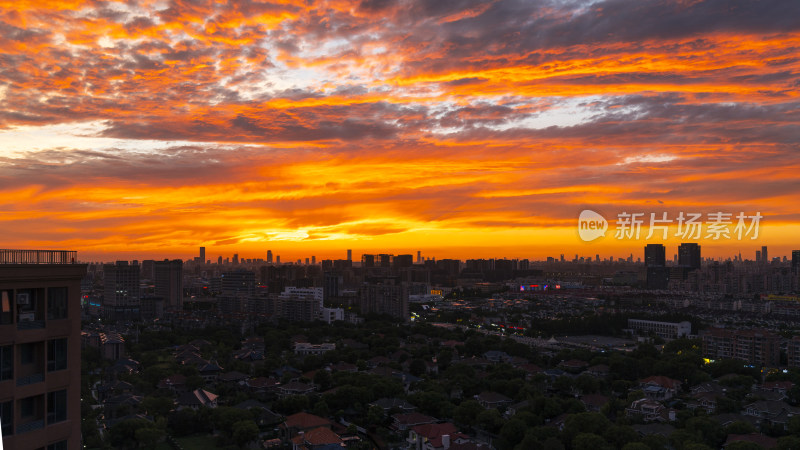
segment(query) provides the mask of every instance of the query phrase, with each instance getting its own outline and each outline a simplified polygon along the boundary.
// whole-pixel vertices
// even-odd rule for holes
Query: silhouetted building
[[[646,266],[666,266],[665,246],[662,244],[646,244],[644,251],[644,261]]]
[[[360,306],[362,314],[385,314],[404,321],[408,321],[408,290],[404,284],[397,284],[387,279],[384,283],[371,283],[362,285],[360,292]]]
[[[130,264],[126,261],[118,261],[114,264],[107,264],[103,265],[104,277],[104,298],[103,305],[105,316],[112,320],[138,320],[140,316],[140,294],[139,290],[140,280],[140,269],[138,264]]]
[[[393,261],[393,265],[395,269],[399,269],[413,266],[413,256],[409,254],[405,254],[403,255],[396,255]]]
[[[323,280],[323,300],[330,300],[336,298],[340,296],[340,290],[344,283],[342,274],[338,272],[333,271],[329,272],[325,272]]]
[[[271,250],[268,250],[267,253],[267,262],[268,264],[272,264],[273,262],[273,255]]]
[[[232,296],[236,296],[240,295],[249,296],[255,294],[255,274],[251,271],[240,270],[236,271],[223,273],[220,277],[220,291],[223,295]]]
[[[145,295],[140,298],[140,313],[142,320],[148,321],[156,319],[160,319],[164,317],[165,303],[164,298],[159,296]]]
[[[199,260],[201,264],[205,264],[206,262],[206,256],[205,247],[200,247],[199,250]]]
[[[348,261],[352,261],[352,251],[353,250],[349,249],[347,251],[347,259]]]
[[[367,254],[362,254],[362,267],[366,268],[370,268],[375,266],[375,255]]]
[[[164,299],[166,308],[178,309],[182,308],[183,302],[183,261],[175,259],[171,261],[167,260],[155,262],[154,269],[155,275],[154,279],[155,295]]]
[[[780,364],[780,349],[781,337],[767,330],[755,329],[733,329],[711,328],[701,333],[702,341],[703,356],[710,359],[737,359],[754,365],[771,366],[776,366]]]
[[[81,328],[80,283],[86,272],[86,264],[74,264],[76,252],[59,251],[3,250],[0,254],[0,413],[3,449],[79,449],[81,445],[81,413],[80,409],[81,385]],[[34,264],[24,255],[37,255],[36,259],[50,263]]]
[[[683,243],[679,245],[678,254],[678,259],[679,265],[689,267],[692,269],[699,269],[701,266],[701,246],[696,243]]]

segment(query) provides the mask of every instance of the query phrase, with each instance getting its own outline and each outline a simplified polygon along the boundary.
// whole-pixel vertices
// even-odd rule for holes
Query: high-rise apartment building
[[[665,247],[663,244],[646,244],[644,251],[645,256],[644,261],[646,266],[666,266]]]
[[[701,246],[696,243],[683,243],[679,245],[678,254],[678,261],[679,265],[688,267],[692,269],[699,269],[701,266]]]
[[[353,250],[349,249],[347,251],[347,259],[348,261],[352,261],[352,251]]]
[[[205,264],[206,262],[206,256],[205,247],[200,247],[199,250],[199,261],[201,264]]]
[[[267,253],[267,262],[268,264],[272,264],[273,262],[273,255],[271,250],[268,250]]]
[[[776,366],[780,364],[780,349],[781,337],[768,330],[752,329],[734,329],[712,328],[701,333],[703,356],[710,359],[718,359],[722,358],[743,360],[749,364],[765,366]]]
[[[103,265],[104,279],[104,300],[103,305],[106,318],[113,320],[137,320],[140,316],[140,269],[138,264],[130,264],[126,261],[118,261],[114,264],[107,264]]]
[[[409,295],[407,287],[404,283],[393,283],[390,279],[380,283],[366,283],[361,287],[360,294],[360,308],[362,314],[385,314],[395,318],[407,320],[409,316],[408,307],[408,303]]]
[[[80,327],[80,283],[86,272],[86,264],[75,264],[76,252],[33,250],[0,250],[0,414],[3,449],[79,449],[81,444],[80,389],[81,362]]]
[[[178,309],[182,308],[183,302],[183,262],[177,259],[170,261],[165,259],[164,261],[158,261],[154,263],[154,284],[155,296],[163,298],[166,308]]]

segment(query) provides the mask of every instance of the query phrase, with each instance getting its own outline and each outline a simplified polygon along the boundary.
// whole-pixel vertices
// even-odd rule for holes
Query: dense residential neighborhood
[[[800,373],[795,369],[758,368],[733,359],[713,361],[703,358],[701,337],[664,341],[657,337],[619,340],[624,346],[601,347],[549,339],[547,347],[538,347],[499,333],[442,322],[403,324],[383,319],[369,319],[362,324],[286,323],[261,327],[255,335],[239,336],[221,327],[198,330],[117,330],[87,324],[84,334],[84,436],[88,447],[273,448],[312,449],[355,448],[467,449],[590,448],[793,448],[800,443]],[[124,353],[104,352],[103,347],[124,337]],[[115,339],[89,339],[99,334]]]

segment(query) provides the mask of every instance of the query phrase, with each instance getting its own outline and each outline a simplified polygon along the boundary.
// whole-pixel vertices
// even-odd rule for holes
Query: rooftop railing
[[[77,261],[77,251],[53,250],[26,250],[0,249],[0,264],[75,264]]]

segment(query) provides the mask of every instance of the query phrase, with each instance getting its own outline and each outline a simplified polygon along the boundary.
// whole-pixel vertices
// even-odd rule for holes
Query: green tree
[[[725,450],[761,450],[764,448],[759,445],[755,443],[746,441],[737,441],[739,442],[734,442],[730,444],[726,445]]]
[[[476,400],[470,399],[462,402],[459,406],[455,408],[453,416],[457,423],[471,427],[476,425],[478,416],[484,409]]]
[[[686,421],[686,430],[697,435],[702,436],[704,443],[710,447],[715,448],[720,448],[725,441],[727,435],[722,425],[719,423],[707,417],[696,417]]]
[[[785,436],[778,439],[777,444],[777,450],[795,450],[800,449],[800,437],[792,435],[793,436]]]
[[[251,420],[242,420],[233,424],[232,429],[232,438],[240,447],[244,447],[248,443],[258,438],[259,430],[256,424]]]
[[[574,450],[600,450],[611,449],[610,445],[606,442],[604,438],[594,433],[579,433],[573,438],[571,448]]]
[[[513,418],[505,423],[500,430],[500,436],[505,448],[512,448],[520,442],[522,441],[525,436],[526,428],[526,423],[517,418]]]
[[[503,425],[503,420],[500,414],[497,410],[493,409],[488,409],[480,413],[477,418],[477,423],[480,428],[490,433],[497,433]]]
[[[326,370],[318,370],[315,374],[313,378],[313,383],[319,387],[320,391],[324,391],[330,389],[333,380],[330,373]]]
[[[649,446],[643,443],[639,442],[631,442],[622,447],[622,450],[651,450]]]
[[[158,428],[154,427],[145,427],[137,429],[134,434],[136,442],[142,447],[147,448],[155,448],[158,443],[166,434],[164,430]]]
[[[143,399],[140,405],[140,409],[151,415],[159,417],[166,417],[174,407],[174,402],[171,398],[165,397],[160,397],[148,396]]]

